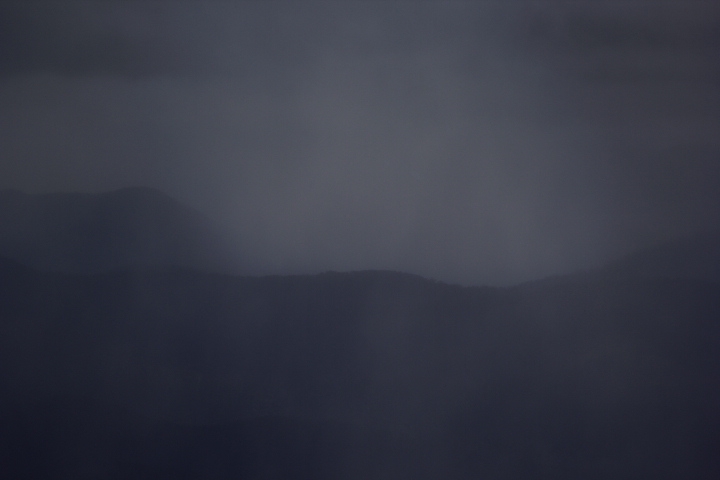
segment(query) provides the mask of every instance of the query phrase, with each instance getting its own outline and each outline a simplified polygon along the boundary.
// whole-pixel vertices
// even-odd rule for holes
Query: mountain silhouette
[[[156,190],[148,188],[133,187],[100,194],[62,193],[33,195],[11,190],[0,191],[0,255],[43,270],[83,273],[92,273],[122,269],[152,268],[173,265],[212,270],[230,271],[237,269],[238,261],[233,255],[228,238],[204,216]]]
[[[291,276],[243,277],[176,268],[83,275],[36,271],[12,261],[1,261],[0,272],[0,461],[14,478],[428,478],[716,478],[720,472],[720,284],[699,278],[634,275],[612,269],[548,279],[508,288],[459,287],[397,272],[373,271]]]

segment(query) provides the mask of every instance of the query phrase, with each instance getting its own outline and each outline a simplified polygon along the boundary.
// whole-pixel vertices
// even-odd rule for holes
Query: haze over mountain
[[[665,278],[610,269],[542,280],[510,288],[459,287],[401,273],[372,271],[299,276],[241,277],[176,269],[83,275],[38,272],[10,260],[0,264],[0,415],[4,465],[18,477],[71,478],[86,475],[120,478],[253,478],[267,474],[287,478],[562,478],[715,478],[719,474],[720,422],[720,283],[694,278]],[[665,253],[680,258],[669,246]]]
[[[272,275],[375,269],[399,270],[464,285],[507,285],[597,266],[642,247],[720,228],[720,100],[717,59],[720,3],[707,1],[548,1],[519,0],[399,2],[171,2],[5,0],[0,3],[0,187],[35,193],[112,191],[137,184],[156,188],[201,212],[234,234],[249,271]]]
[[[633,1],[231,2],[3,0],[0,4],[0,477],[27,479],[446,479],[720,479],[720,240],[720,114],[720,1]]]
[[[44,194],[27,194],[12,190],[0,191],[0,255],[42,270],[91,273],[123,269],[142,269],[172,266],[185,266],[214,271],[238,271],[240,263],[238,254],[229,235],[198,212],[153,189],[135,187],[99,194],[64,193]]]

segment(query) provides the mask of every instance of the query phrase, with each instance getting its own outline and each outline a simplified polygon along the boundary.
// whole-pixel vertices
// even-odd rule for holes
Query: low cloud
[[[717,10],[703,5],[679,8],[572,7],[559,4],[305,4],[119,3],[20,4],[3,6],[0,63],[0,145],[2,186],[31,191],[102,191],[129,185],[156,186],[235,230],[240,249],[257,274],[372,268],[399,269],[460,283],[507,283],[592,266],[640,245],[719,226],[720,200],[717,165],[720,100],[716,92],[717,70],[710,54],[717,42]]]

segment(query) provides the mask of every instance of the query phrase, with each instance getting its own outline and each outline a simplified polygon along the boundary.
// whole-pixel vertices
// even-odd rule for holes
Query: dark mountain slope
[[[42,460],[60,478],[69,478],[86,466],[114,478],[253,478],[264,475],[286,478],[614,478],[716,478],[720,471],[720,366],[720,285],[710,281],[619,276],[606,272],[557,278],[507,289],[461,288],[393,272],[330,273],[313,276],[247,278],[203,273],[179,269],[140,273],[127,272],[89,276],[40,273],[9,262],[0,263],[0,429],[8,466],[24,472],[20,457]]]
[[[128,188],[102,194],[59,193],[55,194],[32,195],[10,190],[0,191],[0,255],[43,270],[90,273],[131,268],[150,268],[173,265],[188,266],[202,269],[229,271],[237,268],[237,259],[231,255],[229,242],[209,220],[158,191],[147,188]]]

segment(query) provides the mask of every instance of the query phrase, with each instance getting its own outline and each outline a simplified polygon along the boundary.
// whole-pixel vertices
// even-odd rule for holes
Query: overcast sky
[[[463,284],[505,284],[592,266],[641,245],[720,226],[720,8],[713,2],[345,2],[30,2],[0,3],[0,187],[33,192],[66,191],[105,191],[131,185],[155,186],[232,229],[247,263],[258,273],[288,273],[375,268],[402,270]]]

